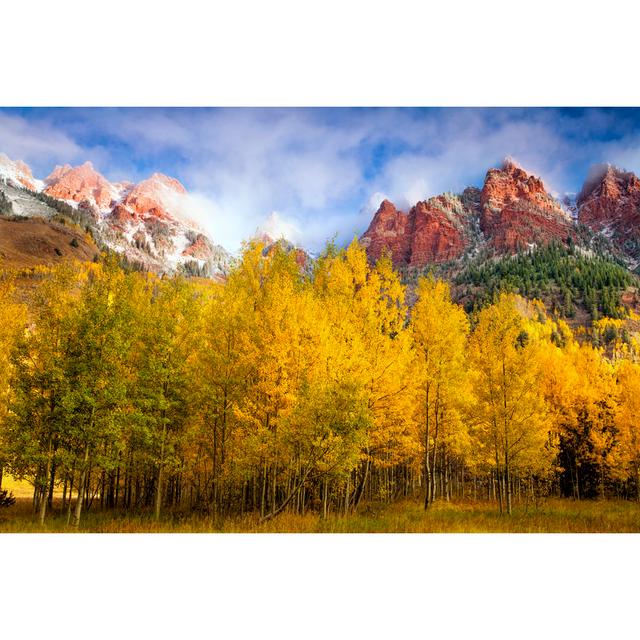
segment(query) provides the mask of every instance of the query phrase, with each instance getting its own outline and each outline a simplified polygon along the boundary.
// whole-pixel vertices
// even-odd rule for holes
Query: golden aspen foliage
[[[14,390],[12,386],[12,378],[14,370],[14,363],[12,359],[13,351],[18,340],[25,332],[26,310],[24,306],[16,301],[15,296],[16,292],[12,277],[4,276],[0,281],[0,490],[2,486],[2,476],[7,454],[5,450],[9,445],[5,437],[9,407],[12,401]]]
[[[284,512],[346,516],[356,510],[375,510],[381,501],[420,499],[427,508],[435,499],[497,499],[502,512],[552,494],[573,497],[640,496],[640,372],[634,318],[602,319],[575,331],[538,302],[505,293],[469,317],[455,299],[458,289],[429,275],[406,287],[388,257],[372,263],[356,240],[342,250],[330,245],[316,260],[300,265],[299,253],[285,243],[249,242],[223,282],[154,275],[123,269],[113,254],[90,264],[67,263],[22,274],[30,280],[29,305],[18,304],[10,277],[0,279],[0,467],[34,484],[34,510],[42,522],[51,508],[77,525],[88,508],[179,518],[196,511],[216,523],[243,515],[263,522]],[[51,497],[63,493],[61,506]]]
[[[554,414],[555,430],[560,440],[561,452],[558,463],[569,479],[572,493],[577,498],[595,495],[604,491],[604,475],[613,462],[616,439],[615,415],[616,411],[614,366],[603,356],[602,351],[586,343],[581,345],[572,341],[556,359],[555,369],[548,368],[545,378],[549,401]]]
[[[17,336],[12,355],[11,377],[12,395],[7,424],[8,437],[11,454],[10,466],[13,476],[20,478],[29,478],[44,488],[47,482],[42,473],[43,465],[49,462],[51,456],[49,444],[57,434],[63,433],[70,420],[70,413],[64,402],[69,388],[66,373],[68,344],[73,330],[73,316],[76,312],[81,283],[86,280],[86,273],[78,265],[63,263],[55,268],[42,271],[44,277],[32,294],[26,330]]]
[[[636,492],[636,499],[640,501],[640,364],[627,360],[622,360],[616,371],[618,387],[618,410],[616,417],[618,445],[616,449],[615,464],[615,470],[620,478],[635,480]]]
[[[553,449],[549,431],[549,411],[539,390],[543,374],[540,365],[538,344],[527,331],[528,324],[517,309],[521,302],[515,295],[502,294],[495,304],[482,310],[470,339],[469,355],[474,389],[474,435],[485,461],[491,465],[497,474],[501,507],[505,498],[507,511],[511,512],[511,474],[516,473],[545,473],[550,469],[553,456]]]
[[[466,366],[466,345],[469,328],[469,322],[463,310],[452,302],[449,284],[429,277],[418,281],[417,300],[412,310],[411,327],[414,346],[414,380],[416,387],[415,416],[420,426],[420,436],[427,489],[425,507],[433,500],[433,472],[439,450],[444,455],[455,455],[473,458],[473,449],[463,416],[470,399]]]
[[[420,448],[411,409],[410,386],[411,344],[406,322],[405,290],[388,259],[382,259],[373,267],[368,264],[365,250],[354,241],[343,251],[326,255],[320,260],[315,274],[314,287],[328,311],[335,336],[340,346],[339,357],[334,366],[348,373],[365,394],[367,410],[371,418],[363,452],[354,505],[358,504],[373,463],[381,468],[397,465],[412,465]],[[379,489],[382,494],[388,491],[388,487],[381,485]]]

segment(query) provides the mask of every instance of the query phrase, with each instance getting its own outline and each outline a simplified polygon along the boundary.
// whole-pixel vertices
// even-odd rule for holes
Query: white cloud
[[[376,191],[369,197],[361,208],[359,212],[361,217],[363,217],[365,221],[369,221],[379,208],[383,200],[388,199],[387,195],[382,192]]]
[[[247,221],[227,210],[208,195],[200,192],[190,192],[186,194],[174,193],[167,197],[165,207],[174,215],[195,224],[207,233],[214,242],[233,252],[238,250],[243,240],[247,238]]]
[[[276,211],[270,213],[267,217],[259,226],[256,230],[256,235],[260,236],[264,234],[274,240],[278,240],[283,239],[295,244],[299,241],[300,233],[296,225],[282,218]]]
[[[35,167],[50,163],[59,157],[67,157],[73,160],[81,158],[83,151],[82,146],[76,143],[70,136],[46,123],[42,122],[32,122],[22,117],[0,112],[0,150],[11,158],[22,160]]]

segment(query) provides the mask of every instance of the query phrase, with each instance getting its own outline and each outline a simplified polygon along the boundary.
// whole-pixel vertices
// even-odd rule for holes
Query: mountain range
[[[418,269],[480,255],[496,257],[515,254],[552,243],[568,246],[581,246],[584,250],[604,249],[631,270],[636,270],[640,262],[640,180],[633,174],[609,165],[600,165],[593,167],[575,201],[569,198],[557,199],[548,193],[542,180],[523,169],[510,159],[506,159],[501,167],[488,169],[482,188],[469,187],[459,194],[445,193],[417,203],[406,214],[386,199],[382,202],[361,240],[371,258],[377,259],[384,254],[390,255],[396,267]]]
[[[164,273],[183,271],[190,275],[225,276],[233,257],[222,247],[214,243],[210,236],[188,215],[189,201],[186,190],[178,180],[157,172],[137,184],[127,182],[111,183],[88,162],[76,167],[68,165],[58,166],[43,180],[35,179],[29,167],[23,162],[10,160],[5,154],[0,154],[0,192],[2,213],[15,219],[40,219],[53,223],[60,222],[60,216],[70,218],[90,233],[98,248],[108,248],[121,254],[130,263],[144,269]]]
[[[389,200],[383,200],[360,240],[372,262],[388,254],[396,267],[409,274],[435,267],[459,268],[464,263],[511,256],[552,244],[579,249],[584,253],[601,252],[633,272],[640,265],[640,181],[636,175],[609,165],[597,165],[591,169],[577,198],[551,196],[541,179],[522,168],[513,159],[506,159],[500,167],[488,169],[482,187],[468,187],[458,194],[446,193],[418,202],[406,212],[400,210]],[[178,180],[157,172],[137,184],[126,182],[111,183],[88,162],[78,166],[56,166],[47,177],[39,181],[25,163],[0,154],[0,214],[14,222],[29,219],[41,229],[30,228],[32,252],[44,251],[44,245],[33,240],[38,233],[59,231],[61,218],[71,218],[89,233],[97,248],[107,248],[120,253],[130,264],[161,273],[182,273],[223,278],[233,263],[233,256],[188,216],[190,203],[186,189]],[[302,264],[309,256],[296,248]],[[65,248],[53,247],[53,254],[65,253]],[[278,239],[259,237],[268,244]],[[81,236],[74,244],[90,241]],[[82,246],[85,255],[92,249]]]

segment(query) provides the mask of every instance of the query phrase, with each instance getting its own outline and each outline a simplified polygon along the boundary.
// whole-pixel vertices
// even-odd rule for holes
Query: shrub
[[[15,502],[15,498],[13,497],[12,493],[7,490],[0,490],[0,508],[12,506]]]

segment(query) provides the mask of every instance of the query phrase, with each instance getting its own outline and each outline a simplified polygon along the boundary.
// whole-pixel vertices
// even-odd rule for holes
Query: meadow
[[[18,497],[15,505],[0,512],[0,533],[302,533],[640,533],[640,503],[621,500],[578,500],[551,498],[540,501],[537,505],[515,505],[511,516],[500,515],[497,505],[478,501],[435,501],[426,513],[420,500],[407,499],[391,504],[384,503],[365,505],[358,513],[347,516],[330,514],[325,518],[315,512],[303,515],[284,513],[263,523],[256,515],[235,516],[221,519],[182,513],[166,514],[157,522],[152,513],[135,515],[125,512],[90,510],[77,529],[67,524],[66,514],[56,509],[42,526],[32,512],[32,500]]]

